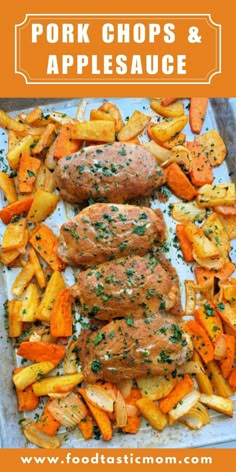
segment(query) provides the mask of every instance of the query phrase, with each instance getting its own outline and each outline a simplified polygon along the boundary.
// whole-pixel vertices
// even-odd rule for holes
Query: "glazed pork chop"
[[[166,375],[174,371],[176,367],[181,365],[191,358],[193,350],[190,336],[185,332],[181,328],[176,322],[163,318],[159,313],[150,318],[135,320],[129,318],[118,320],[114,320],[107,324],[98,331],[89,333],[88,336],[81,336],[78,341],[79,357],[83,370],[85,381],[94,383],[99,379],[114,382],[118,382],[124,379],[133,379],[147,375]]]
[[[91,146],[59,160],[55,169],[54,174],[56,184],[59,189],[63,199],[72,203],[79,203],[90,199],[115,203],[122,203],[133,198],[140,197],[144,197],[150,195],[153,190],[162,185],[165,181],[164,173],[158,165],[153,155],[143,147],[133,144],[116,142],[102,145]]]
[[[59,241],[57,251],[61,259],[66,263],[72,265],[82,265],[88,267],[109,260],[129,255],[144,255],[150,250],[155,242],[161,243],[165,236],[165,224],[161,210],[154,211],[149,208],[130,205],[97,203],[88,207],[83,210],[75,217],[61,226]]]
[[[170,275],[169,271],[162,267],[156,258],[147,257],[133,256],[134,257],[121,258],[114,261],[104,263],[95,267],[79,273],[77,277],[77,283],[70,289],[73,297],[80,300],[82,313],[90,316],[94,316],[101,320],[110,320],[113,318],[129,316],[133,319],[144,318],[148,318],[154,314],[159,310],[171,310],[174,314],[174,308],[179,302],[179,286],[176,277]]]

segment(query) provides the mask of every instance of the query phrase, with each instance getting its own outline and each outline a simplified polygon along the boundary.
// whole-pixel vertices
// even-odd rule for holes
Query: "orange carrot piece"
[[[176,196],[184,200],[188,200],[189,201],[193,199],[197,194],[196,190],[180,167],[177,163],[172,163],[166,168],[165,173],[166,177],[168,186]]]
[[[55,148],[54,153],[54,158],[57,160],[67,156],[76,152],[80,149],[82,142],[81,140],[71,139],[71,124],[64,124],[61,129],[60,133],[57,139]]]
[[[11,204],[3,208],[0,212],[0,217],[4,224],[8,224],[14,216],[18,215],[22,215],[23,213],[27,214],[31,206],[33,201],[33,197],[29,197],[22,200],[18,200]]]
[[[207,269],[200,267],[195,267],[194,269],[194,273],[198,284],[200,285],[209,280],[214,278],[216,275],[215,271]]]
[[[228,378],[228,382],[232,389],[236,390],[236,365],[232,370]]]
[[[39,159],[32,157],[27,153],[22,153],[22,155],[19,162],[18,177],[18,186],[20,193],[30,193],[33,191],[33,187],[36,179],[39,168],[41,166],[41,162]]]
[[[181,250],[183,254],[184,259],[186,262],[190,262],[194,260],[193,258],[192,249],[192,245],[188,238],[187,237],[185,231],[185,225],[183,224],[177,224],[176,227],[176,233],[179,243]]]
[[[138,431],[140,427],[141,421],[141,415],[139,410],[137,408],[137,412],[138,413],[133,416],[128,416],[127,420],[127,424],[122,429],[123,432],[131,434],[136,434]],[[137,389],[132,388],[130,394],[126,399],[125,397],[125,403],[128,405],[136,406],[136,401],[143,397],[142,396],[139,390]]]
[[[202,146],[195,141],[193,142],[188,142],[187,147],[192,154],[193,158],[191,162],[191,170],[189,175],[192,183],[196,186],[200,187],[206,184],[212,184],[214,178],[212,168],[210,163],[205,152],[202,150]]]
[[[39,399],[34,393],[32,387],[32,385],[27,386],[24,390],[20,390],[16,388],[16,392],[18,405],[18,411],[31,411],[38,407]],[[21,371],[24,368],[23,367],[17,368],[14,370],[14,374]]]
[[[194,311],[194,316],[196,320],[202,327],[206,332],[212,342],[215,343],[219,337],[223,334],[223,328],[222,324],[221,319],[213,303],[209,301],[201,307]]]
[[[112,439],[112,427],[111,422],[107,413],[94,405],[89,400],[86,393],[85,389],[81,388],[77,389],[85,401],[99,429],[100,430],[104,441],[108,441]]]
[[[194,320],[190,320],[185,323],[186,328],[190,333],[192,337],[193,344],[195,349],[199,354],[203,360],[206,364],[214,359],[214,348],[212,343],[208,336],[202,327]]]
[[[139,389],[135,388],[132,388],[128,397],[125,398],[125,400],[126,404],[130,405],[135,406],[137,401],[138,400],[143,397]]]
[[[36,362],[49,361],[54,362],[55,366],[59,364],[62,359],[65,355],[66,349],[63,347],[56,344],[47,342],[40,341],[36,342],[26,341],[21,343],[19,348],[17,352],[17,355],[21,356],[26,359]]]
[[[37,408],[39,403],[39,397],[37,397],[34,393],[31,385],[27,387],[22,391],[16,388],[16,392],[18,404],[18,411],[31,411]]]
[[[167,106],[176,101],[177,101],[177,98],[171,98],[165,97],[167,98],[162,98],[161,101],[161,105],[163,106]]]
[[[171,409],[175,407],[180,400],[188,393],[192,390],[194,386],[194,382],[188,374],[186,374],[183,379],[176,383],[175,387],[173,389],[165,398],[159,400],[159,404],[160,410],[164,413],[168,413]]]
[[[92,417],[89,415],[87,415],[79,424],[78,422],[78,427],[82,434],[84,439],[87,440],[91,439],[93,436],[94,423]]]
[[[48,408],[49,402],[45,405],[45,406],[44,410],[41,416],[37,422],[36,423],[36,427],[41,431],[53,437],[56,433],[61,424],[60,422],[53,417]]]
[[[229,261],[220,270],[216,271],[207,269],[200,267],[198,267],[194,268],[194,271],[197,281],[198,284],[201,284],[214,277],[218,278],[222,281],[223,281],[230,277],[233,273],[235,269],[234,265],[233,263]]]
[[[58,242],[56,237],[49,227],[45,225],[41,225],[33,234],[29,241],[34,248],[48,264],[54,271],[61,271],[65,269],[65,264],[61,260],[57,254],[56,250]]]
[[[72,335],[72,303],[69,289],[65,289],[59,293],[56,299],[52,309],[50,320],[50,329],[52,337],[67,337]]]
[[[190,101],[189,119],[191,130],[193,133],[200,134],[205,118],[208,102],[208,98],[191,98]]]
[[[122,429],[123,432],[131,434],[137,434],[141,424],[141,416],[138,412],[135,416],[128,416],[126,426],[125,425]]]
[[[221,360],[219,362],[220,367],[223,377],[227,379],[229,376],[231,372],[234,363],[235,351],[235,337],[229,334],[224,334],[224,336],[226,344],[226,352],[225,357]]]

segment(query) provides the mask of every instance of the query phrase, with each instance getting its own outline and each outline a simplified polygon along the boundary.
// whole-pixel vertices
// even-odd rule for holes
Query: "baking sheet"
[[[64,429],[61,434],[62,448],[97,448],[101,447],[114,448],[144,448],[177,448],[209,446],[227,441],[236,440],[236,417],[231,419],[215,412],[211,412],[212,422],[198,431],[193,431],[182,425],[177,425],[165,428],[163,432],[156,432],[143,421],[141,429],[137,435],[127,435],[120,433],[114,433],[113,439],[108,443],[95,440],[84,441],[78,429],[68,434]],[[16,398],[12,383],[12,372],[15,366],[19,364],[21,359],[17,359],[10,340],[7,340],[7,335],[2,304],[7,298],[12,299],[10,289],[19,269],[8,269],[4,267],[0,273],[0,289],[1,309],[0,334],[1,338],[0,349],[0,396],[1,400],[0,421],[0,443],[2,448],[20,448],[24,447],[35,448],[32,444],[27,443],[20,430],[18,423],[23,416],[18,413]],[[228,151],[227,162],[218,168],[214,168],[215,182],[221,183],[231,180],[236,181],[236,99],[212,99],[209,104],[202,133],[208,129],[217,128],[225,141]],[[80,101],[81,119],[89,119],[90,108],[98,108],[104,100],[103,98],[91,99],[55,100],[33,99],[8,99],[0,100],[0,107],[6,111],[12,116],[22,111],[27,113],[37,105],[41,106],[46,115],[53,110],[60,111],[74,117]],[[150,205],[154,208],[158,207],[163,210],[168,229],[168,238],[165,245],[166,256],[170,258],[179,275],[181,286],[181,291],[184,303],[184,278],[193,279],[191,268],[182,261],[174,243],[174,228],[175,224],[169,216],[168,207],[170,203],[177,200],[176,196],[171,196],[166,204],[162,204],[158,201],[152,200]],[[128,99],[117,99],[111,98],[110,100],[118,105],[122,113],[124,120],[131,115],[135,108],[152,117],[152,121],[156,121],[157,115],[149,108],[149,99],[138,98]],[[58,234],[60,226],[66,219],[73,215],[73,207],[60,201],[56,211],[45,221],[57,235]],[[4,157],[7,146],[7,135],[3,130],[0,134],[0,158]],[[67,285],[71,285],[74,280],[72,269],[68,268],[64,273]],[[231,254],[232,260],[236,262],[236,245],[233,241]],[[193,136],[188,125],[185,129],[187,140],[192,140]],[[6,205],[1,191],[0,207]],[[0,223],[0,239],[4,230],[4,225]],[[35,412],[25,414],[34,418]],[[35,414],[41,414],[41,408]],[[146,140],[145,133],[141,139]],[[236,412],[236,397],[234,399]],[[184,105],[189,105],[187,100]],[[2,161],[1,165],[5,165]]]

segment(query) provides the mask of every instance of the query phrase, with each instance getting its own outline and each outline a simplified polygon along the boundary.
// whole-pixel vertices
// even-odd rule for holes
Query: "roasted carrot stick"
[[[178,99],[176,98],[169,98],[165,97],[167,98],[162,98],[161,101],[161,105],[163,106],[167,106],[176,101]]]
[[[79,140],[71,139],[71,124],[64,124],[61,129],[59,136],[57,137],[56,146],[54,152],[54,158],[58,160],[73,153],[74,153],[80,149],[82,142],[83,141]]]
[[[208,102],[208,98],[191,98],[190,101],[189,120],[191,129],[193,133],[200,134],[205,118]]]
[[[38,341],[30,342],[32,341],[26,341],[21,343],[19,348],[17,352],[18,355],[26,359],[30,360],[34,362],[49,361],[53,362],[57,366],[64,356],[66,351],[64,347],[53,343]]]
[[[36,427],[41,431],[51,436],[54,436],[60,426],[60,422],[53,417],[48,408],[49,402],[45,405],[45,406],[44,410],[41,416],[37,422],[36,423]]]
[[[22,193],[31,193],[33,190],[34,183],[36,179],[39,168],[41,165],[41,161],[38,159],[32,157],[27,153],[22,153],[22,155],[19,162],[18,177],[18,183],[19,191]]]
[[[18,200],[11,204],[3,208],[0,212],[0,218],[2,219],[3,223],[8,224],[14,216],[18,215],[22,215],[23,213],[27,214],[31,206],[33,201],[33,197],[29,197],[22,200]]]
[[[100,409],[90,402],[87,396],[85,389],[81,388],[77,389],[85,401],[91,413],[101,432],[104,441],[107,441],[112,439],[112,429],[111,422],[107,413],[104,411]]]
[[[128,416],[127,420],[127,424],[122,429],[123,432],[131,434],[136,434],[140,427],[141,421],[141,417],[140,412],[137,408],[137,413],[133,416]],[[126,405],[129,405],[136,406],[136,403],[142,396],[139,390],[134,388],[132,388],[130,394],[125,400]]]
[[[62,271],[65,267],[65,265],[58,256],[56,252],[57,243],[57,239],[56,237],[49,227],[45,225],[41,225],[33,234],[29,241],[34,248],[48,264],[54,271]]]
[[[92,417],[88,414],[83,420],[78,423],[78,427],[82,434],[85,440],[91,439],[93,436],[94,423]]]
[[[21,411],[29,411],[33,410],[38,407],[39,399],[34,393],[32,387],[32,385],[27,386],[24,390],[20,390],[16,388],[16,392],[18,404],[18,410]],[[24,368],[23,367],[17,368],[14,370],[14,374],[21,371]]]
[[[223,281],[230,277],[233,273],[235,269],[234,265],[233,263],[229,261],[219,270],[210,270],[205,268],[199,267],[194,268],[194,271],[197,281],[198,284],[201,284],[208,280],[212,277],[216,277]]]
[[[192,337],[194,347],[201,357],[206,364],[214,359],[214,351],[213,344],[204,330],[195,320],[189,320],[185,325],[187,330],[189,331]]]
[[[176,233],[179,243],[181,250],[183,254],[184,259],[186,262],[190,262],[194,260],[193,258],[192,251],[192,245],[188,238],[187,237],[185,231],[185,225],[183,224],[177,224],[176,227]]]
[[[212,302],[209,301],[206,303],[201,307],[200,307],[194,312],[194,316],[196,320],[202,327],[205,331],[209,337],[209,338],[214,344],[223,332],[222,322],[221,321],[220,317],[215,308],[215,307]]]
[[[195,186],[200,187],[206,184],[212,184],[214,178],[212,168],[206,154],[202,149],[201,145],[195,141],[193,142],[188,142],[187,147],[190,151],[192,153],[193,159],[191,162],[191,170],[189,174],[191,181]]]
[[[228,382],[231,387],[235,390],[236,390],[236,365],[232,370],[228,378]]]
[[[52,337],[67,337],[72,335],[72,304],[70,296],[70,292],[69,289],[66,289],[61,292],[58,295],[53,306],[50,319],[50,329]]]
[[[235,351],[235,337],[229,334],[224,334],[224,336],[226,344],[226,353],[224,358],[220,361],[219,362],[220,368],[224,378],[228,378],[231,372],[234,363]]]
[[[188,374],[186,374],[183,379],[176,383],[176,384],[172,391],[164,398],[159,400],[159,405],[160,409],[163,413],[167,413],[168,412],[188,393],[192,390],[194,386],[194,382]]]

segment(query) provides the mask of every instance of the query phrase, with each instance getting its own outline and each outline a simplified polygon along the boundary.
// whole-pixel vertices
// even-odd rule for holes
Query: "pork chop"
[[[172,309],[179,299],[179,286],[176,278],[163,268],[156,258],[148,257],[133,256],[119,259],[101,264],[85,271],[80,272],[77,277],[77,283],[70,289],[73,297],[80,300],[82,313],[103,320],[110,320],[113,318],[129,316],[133,319],[143,318],[147,318],[156,313],[159,309],[164,311]]]
[[[81,336],[78,340],[79,358],[82,365],[83,373],[86,382],[95,382],[100,379],[116,383],[124,379],[133,379],[147,375],[165,375],[169,374],[192,357],[193,349],[190,337],[177,323],[167,319],[158,314],[149,318],[143,319],[139,319],[127,318],[119,320],[114,320],[107,324],[96,332],[91,333],[87,336]]]
[[[72,265],[82,265],[88,267],[109,260],[130,255],[144,255],[150,250],[155,242],[161,243],[165,236],[165,223],[161,211],[157,212],[147,208],[130,205],[97,203],[88,207],[83,210],[75,217],[62,225],[60,232],[59,243],[57,249],[58,254],[65,263]]]
[[[130,199],[137,197],[144,197],[150,195],[153,190],[162,185],[165,181],[164,173],[157,163],[154,156],[148,150],[141,146],[135,144],[117,142],[101,145],[92,146],[83,149],[76,153],[60,159],[54,172],[55,181],[63,199],[72,203],[79,203],[91,199],[95,201],[102,201],[116,203],[122,203]]]

